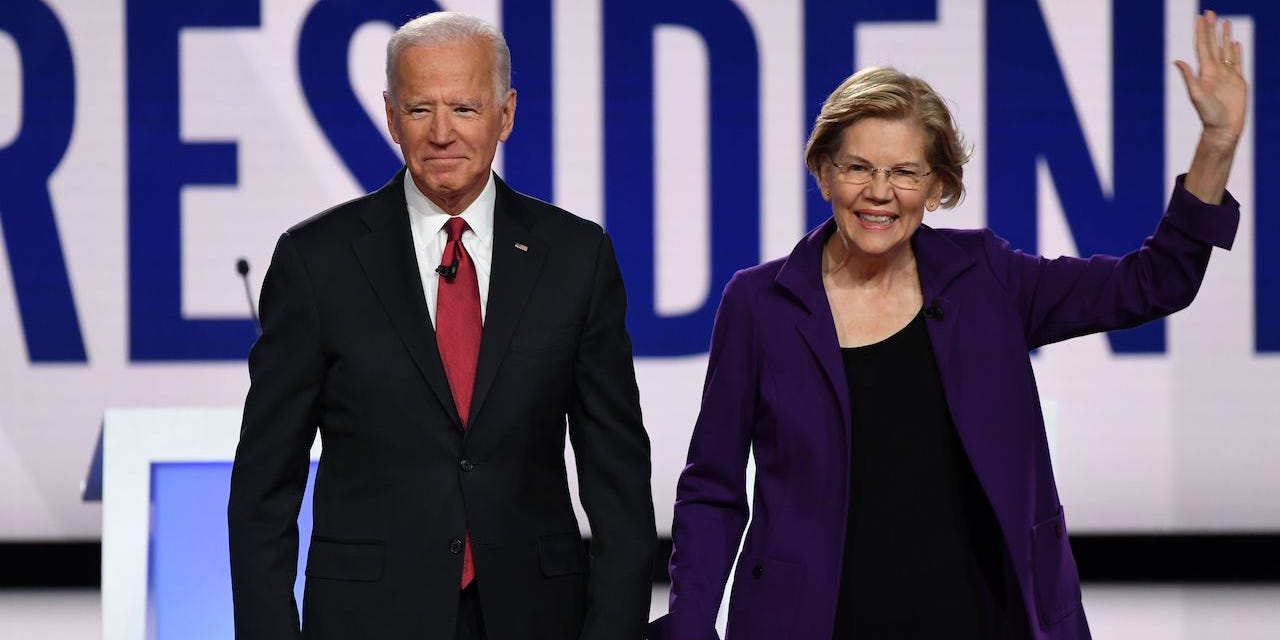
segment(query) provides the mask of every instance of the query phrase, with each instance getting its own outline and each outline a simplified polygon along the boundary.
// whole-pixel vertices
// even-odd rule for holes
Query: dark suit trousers
[[[459,603],[459,609],[456,627],[455,640],[487,640],[478,593],[478,584],[474,582],[462,591]]]

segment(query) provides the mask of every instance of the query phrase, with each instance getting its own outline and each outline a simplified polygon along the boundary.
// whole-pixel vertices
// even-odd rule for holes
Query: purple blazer
[[[670,612],[649,625],[650,638],[665,640],[711,640],[722,594],[744,529],[748,530],[732,588],[727,635],[728,640],[827,640],[833,631],[845,537],[849,476],[850,399],[833,320],[821,279],[821,250],[835,227],[831,219],[804,238],[787,257],[741,271],[726,286],[715,323],[701,409],[678,486],[674,511]],[[1239,219],[1239,205],[1227,194],[1221,206],[1206,205],[1184,190],[1181,177],[1155,234],[1128,256],[1048,259],[1016,251],[988,230],[936,230],[922,225],[912,238],[925,303],[941,306],[942,314],[926,322],[954,426],[1001,528],[1033,639],[1085,639],[1090,637],[1080,598],[1080,585],[1054,480],[1029,350],[1083,334],[1136,326],[1188,306],[1199,288],[1213,246],[1230,249]],[[748,451],[753,448],[756,462],[753,512],[749,513],[745,481]]]

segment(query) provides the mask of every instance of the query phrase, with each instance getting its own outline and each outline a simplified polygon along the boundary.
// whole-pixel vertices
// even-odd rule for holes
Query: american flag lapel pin
[[[528,250],[528,246],[524,244],[516,242],[514,245],[515,248],[523,252],[527,252]]]

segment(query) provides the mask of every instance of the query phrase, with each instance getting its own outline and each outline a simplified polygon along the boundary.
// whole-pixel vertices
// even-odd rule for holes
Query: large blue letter
[[[86,362],[86,355],[48,188],[48,180],[67,149],[73,126],[76,100],[74,71],[68,40],[55,15],[42,3],[31,0],[13,0],[0,14],[0,29],[9,33],[15,41],[21,57],[22,127],[15,139],[0,151],[0,214],[16,297],[26,339],[28,358],[33,362]]]
[[[438,10],[433,3],[423,0],[366,0],[359,2],[344,0],[322,0],[314,6],[304,21],[298,47],[299,72],[305,96],[315,118],[331,144],[363,189],[373,191],[387,182],[403,163],[401,159],[379,131],[385,124],[380,118],[376,122],[368,116],[355,95],[348,72],[348,48],[355,31],[368,22],[385,22],[394,28],[420,14]],[[382,68],[368,72],[382,74]]]
[[[1163,0],[1130,0],[1112,3],[1112,93],[1114,101],[1114,195],[1105,195],[1093,164],[1037,0],[1001,0],[988,2],[986,17],[988,210],[989,225],[1018,248],[1034,253],[1037,248],[1037,163],[1043,159],[1049,168],[1079,253],[1124,255],[1137,247],[1158,222],[1168,197],[1165,189],[1164,80],[1165,76],[1164,11]],[[1161,321],[1109,335],[1113,350],[1122,353],[1163,352],[1165,343],[1165,324]]]
[[[637,356],[672,356],[705,352],[719,292],[736,270],[755,263],[759,256],[760,192],[759,167],[759,74],[755,37],[743,13],[729,0],[690,2],[681,0],[619,1],[604,2],[605,196],[607,228],[618,243],[617,252],[631,301],[629,323]],[[686,26],[702,34],[709,54],[709,112],[690,116],[708,118],[710,130],[710,295],[697,310],[679,316],[659,316],[656,311],[655,270],[653,32],[663,24]]]
[[[804,28],[805,99],[806,131],[811,126],[830,92],[854,71],[856,45],[854,34],[857,23],[882,22],[935,21],[937,13],[937,0],[851,0],[823,1],[809,0],[805,5]],[[831,216],[831,206],[823,200],[811,179],[806,179],[805,184],[809,186],[806,211],[809,228],[815,227]]]
[[[299,72],[307,102],[323,133],[364,190],[372,191],[384,184],[403,163],[393,147],[387,145],[380,131],[385,123],[369,119],[356,96],[348,72],[348,48],[355,31],[368,22],[384,22],[395,28],[419,14],[439,10],[433,3],[416,0],[370,0],[356,3],[348,0],[320,0],[305,18],[299,44]],[[550,201],[552,188],[552,80],[551,0],[504,0],[503,30],[513,54],[513,85],[518,91],[516,130],[504,148],[504,173],[510,183],[521,191]],[[383,69],[370,69],[366,72],[382,75]]]
[[[1280,77],[1280,46],[1270,43],[1269,27],[1280,26],[1280,5],[1271,0],[1224,0],[1211,6],[1225,15],[1250,15],[1254,23],[1254,62],[1253,111],[1249,114],[1254,135],[1254,179],[1255,191],[1250,198],[1253,202],[1255,238],[1255,347],[1258,352],[1280,352],[1280,262],[1274,259],[1280,251],[1280,193],[1273,185],[1263,189],[1264,181],[1278,175],[1273,169],[1280,171]]]
[[[503,30],[512,54],[513,87],[518,91],[518,105],[515,129],[504,147],[503,171],[509,183],[522,192],[547,201],[553,201],[554,173],[553,119],[554,107],[553,43],[554,39],[551,0],[503,0]]]
[[[133,0],[126,3],[127,35],[129,259],[130,355],[133,361],[200,360],[235,360],[245,358],[256,332],[250,319],[186,319],[181,310],[181,191],[186,184],[225,185],[237,183],[237,149],[235,143],[183,143],[180,138],[179,35],[185,26],[245,27],[259,25],[259,5],[257,0],[171,2],[164,0]]]

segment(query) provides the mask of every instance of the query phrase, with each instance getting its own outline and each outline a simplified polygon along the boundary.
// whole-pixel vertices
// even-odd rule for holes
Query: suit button
[[[758,579],[762,577],[764,573],[764,567],[760,564],[756,564],[752,570],[752,574],[753,578]]]
[[[1056,538],[1062,538],[1064,533],[1064,529],[1063,524],[1059,523],[1055,525],[1054,534]]]
[[[449,543],[449,550],[451,554],[458,554],[462,552],[464,548],[463,541],[459,539],[452,539]]]
[[[459,463],[460,467],[463,472],[472,472],[476,466],[474,462],[468,459],[463,458]]]

